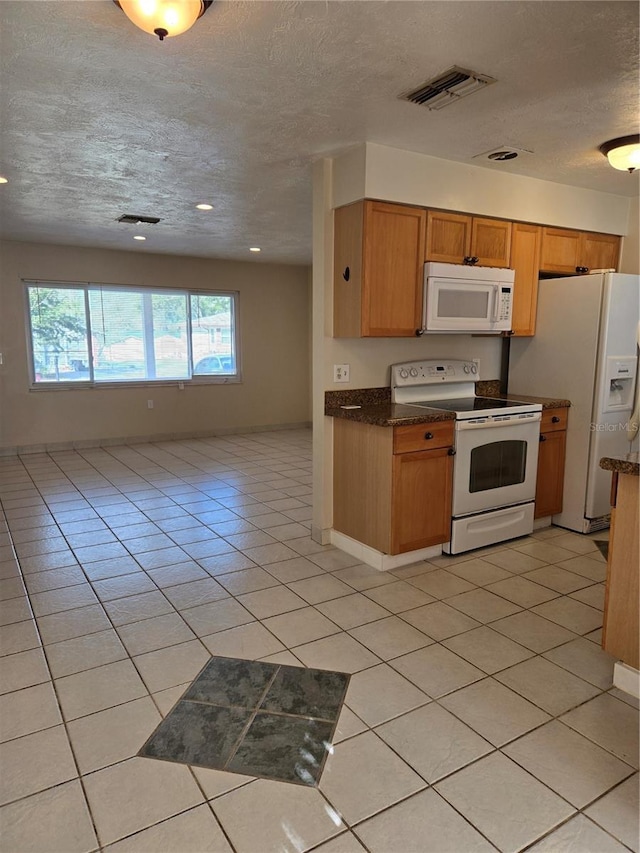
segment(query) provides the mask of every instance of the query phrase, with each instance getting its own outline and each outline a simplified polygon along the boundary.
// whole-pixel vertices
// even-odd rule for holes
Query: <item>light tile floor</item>
[[[0,458],[0,761],[0,820],[2,853],[88,853],[96,850],[183,853],[303,853],[447,853],[530,850],[605,853],[638,848],[638,703],[611,687],[613,660],[599,649],[605,561],[591,539],[551,527],[515,542],[456,557],[441,557],[384,574],[359,564],[350,555],[311,541],[311,434],[304,430]],[[135,756],[212,654],[352,672],[353,676],[319,788],[305,787]]]

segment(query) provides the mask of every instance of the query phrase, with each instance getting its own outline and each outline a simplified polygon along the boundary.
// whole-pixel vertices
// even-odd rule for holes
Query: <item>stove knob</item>
[[[415,367],[410,369],[410,375],[415,378],[416,377],[418,376],[418,371]]]
[[[477,365],[474,363],[472,363],[471,366],[471,371],[473,374],[477,374]]]
[[[470,373],[470,369],[468,364],[465,364],[463,369],[466,374]]]
[[[408,373],[405,369],[401,369],[400,372],[400,376],[403,380],[404,379],[408,378]]]

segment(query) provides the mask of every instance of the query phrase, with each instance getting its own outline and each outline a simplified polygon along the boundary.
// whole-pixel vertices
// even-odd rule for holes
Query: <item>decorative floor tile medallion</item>
[[[138,755],[305,785],[317,785],[325,762],[350,678],[346,673],[281,665],[224,657],[213,657],[207,664],[141,749]]]

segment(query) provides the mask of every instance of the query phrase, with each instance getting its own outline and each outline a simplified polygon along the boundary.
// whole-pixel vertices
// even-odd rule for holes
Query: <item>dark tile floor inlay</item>
[[[224,657],[213,657],[207,664],[141,749],[138,755],[306,785],[318,784],[350,678],[347,673],[288,666]]]

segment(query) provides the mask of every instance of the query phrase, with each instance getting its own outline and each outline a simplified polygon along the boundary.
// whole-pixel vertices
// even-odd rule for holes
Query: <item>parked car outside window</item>
[[[219,356],[215,355],[207,355],[199,361],[193,369],[193,376],[205,376],[211,373],[224,373],[225,369]]]
[[[234,372],[234,359],[230,356],[225,356],[209,355],[199,360],[196,364],[193,371],[193,375],[229,374]]]

